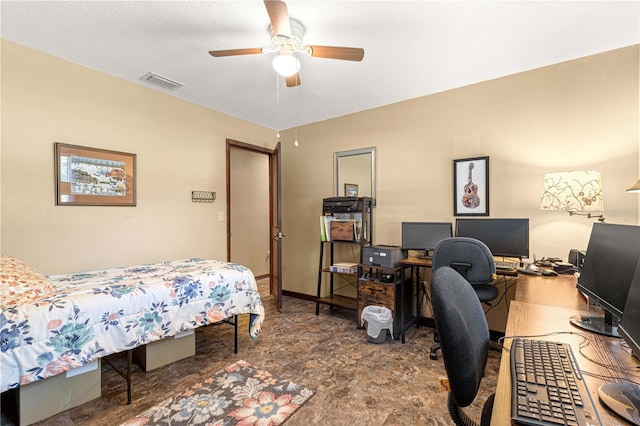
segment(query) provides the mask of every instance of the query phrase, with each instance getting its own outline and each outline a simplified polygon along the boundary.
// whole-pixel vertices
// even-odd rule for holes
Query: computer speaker
[[[583,265],[586,254],[586,251],[582,250],[575,249],[571,249],[569,252],[568,259],[568,263],[570,263],[576,267],[579,273]]]

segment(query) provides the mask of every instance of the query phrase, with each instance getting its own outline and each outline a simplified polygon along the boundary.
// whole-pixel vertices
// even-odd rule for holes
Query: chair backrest
[[[432,300],[434,317],[439,336],[444,364],[449,380],[451,390],[450,394],[458,407],[466,407],[472,403],[477,394],[487,361],[490,341],[489,329],[481,303],[471,285],[458,272],[446,266],[437,269],[434,273],[431,283]]]
[[[432,267],[434,271],[443,266],[448,266],[453,268],[463,275],[469,283],[473,285],[488,284],[494,280],[496,271],[494,258],[489,248],[482,242],[476,239],[465,237],[452,237],[440,241],[435,247],[432,260]]]

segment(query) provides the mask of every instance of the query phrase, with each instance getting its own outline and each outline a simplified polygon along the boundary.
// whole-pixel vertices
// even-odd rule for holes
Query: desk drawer
[[[395,307],[396,303],[395,296],[397,283],[383,283],[365,280],[358,280],[358,321],[360,321],[361,314],[364,307],[371,305],[383,306],[389,308],[395,319]]]

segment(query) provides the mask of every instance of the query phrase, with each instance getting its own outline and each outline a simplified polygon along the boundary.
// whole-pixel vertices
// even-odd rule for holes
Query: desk
[[[588,309],[586,298],[576,289],[576,277],[572,274],[568,275],[550,276],[535,276],[519,274],[517,280],[515,300],[525,302],[571,309],[586,310]]]
[[[483,308],[487,314],[487,319],[489,327],[492,332],[492,339],[496,339],[504,333],[507,319],[507,308],[510,301],[514,299],[517,271],[511,271],[497,270],[498,277],[493,284],[499,289],[499,294],[495,301],[492,301],[490,305],[483,304]],[[403,268],[401,273],[403,282],[406,278],[404,273],[407,268],[410,272],[410,277],[416,288],[416,302],[415,309],[418,316],[425,320],[427,325],[433,327],[436,325],[432,322],[433,314],[430,303],[430,290],[428,286],[423,286],[421,281],[430,282],[431,277],[432,259],[428,258],[410,257],[402,260],[401,264]],[[421,270],[423,270],[424,276],[420,280]],[[420,302],[424,300],[424,305]],[[413,288],[413,284],[409,287]]]
[[[430,258],[413,257],[409,257],[402,260],[401,264],[409,266],[417,267],[422,268],[432,268],[432,259]],[[517,276],[517,271],[505,270],[497,270],[497,275],[513,276]]]
[[[589,344],[582,352],[589,357],[605,364],[620,367],[640,366],[640,362],[631,355],[629,351],[621,347],[622,340],[608,337],[580,330],[570,324],[569,317],[577,313],[597,309],[588,305],[586,300],[575,288],[576,278],[572,276],[548,277],[536,277],[519,275],[517,286],[516,299],[511,303],[505,335],[530,335],[561,331],[579,332],[587,337]],[[511,425],[511,394],[510,353],[505,351],[502,354],[491,425]],[[545,338],[571,344],[575,357],[583,372],[634,379],[627,371],[617,371],[591,362],[580,353],[578,346],[584,339],[579,335],[560,334]],[[599,379],[585,375],[585,379],[593,400],[605,425],[615,425],[626,424],[624,420],[612,413],[600,403],[597,392],[599,386],[607,382],[607,379]],[[505,346],[509,347],[511,340],[507,339]]]
[[[416,318],[420,317],[433,318],[432,312],[428,315],[424,315],[422,311],[421,298],[424,296],[430,301],[429,295],[427,293],[427,289],[422,287],[422,284],[420,280],[420,269],[431,269],[432,265],[432,258],[408,257],[400,261],[402,267],[401,276],[402,283],[405,282],[407,278],[404,273],[408,267],[410,271],[410,279],[413,284],[409,287],[412,289],[415,282],[416,294],[416,303],[415,307],[416,311]],[[404,342],[404,335],[403,337],[403,344]]]

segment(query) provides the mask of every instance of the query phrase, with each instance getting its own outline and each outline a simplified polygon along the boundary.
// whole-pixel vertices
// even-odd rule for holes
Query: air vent
[[[175,90],[183,86],[183,84],[170,79],[159,75],[152,72],[150,72],[141,77],[141,79],[155,85],[171,90]]]

